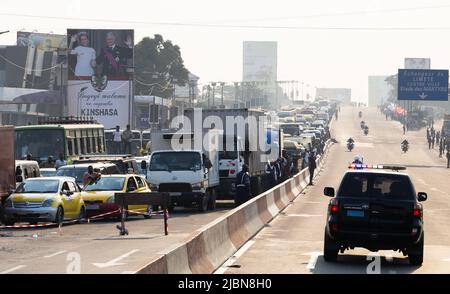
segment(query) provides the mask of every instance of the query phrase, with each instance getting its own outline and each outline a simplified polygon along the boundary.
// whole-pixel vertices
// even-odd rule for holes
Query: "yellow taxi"
[[[94,216],[108,213],[107,217],[120,217],[120,213],[118,212],[119,206],[114,203],[114,194],[118,192],[123,192],[144,193],[151,192],[144,177],[139,175],[125,174],[120,174],[116,175],[103,175],[95,182],[85,186],[81,196],[86,206],[87,216]],[[138,212],[146,218],[150,218],[152,211],[152,205],[130,205],[128,209],[132,215],[134,211]]]
[[[13,225],[17,222],[28,222],[35,225],[39,222],[51,222],[60,223],[65,219],[84,219],[86,210],[84,203],[81,197],[81,191],[74,178],[68,177],[41,177],[37,178],[30,178],[21,183],[12,195],[7,198],[4,208],[4,217],[6,225]]]

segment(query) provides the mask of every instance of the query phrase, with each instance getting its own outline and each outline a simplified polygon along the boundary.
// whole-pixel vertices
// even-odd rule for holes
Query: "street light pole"
[[[213,82],[211,83],[212,87],[212,105],[214,108],[215,104],[215,90],[216,82]]]
[[[220,82],[221,90],[221,107],[224,107],[224,87],[225,83],[224,82]]]

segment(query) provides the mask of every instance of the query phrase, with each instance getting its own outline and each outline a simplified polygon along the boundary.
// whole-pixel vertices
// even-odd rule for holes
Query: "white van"
[[[36,178],[41,176],[40,171],[39,165],[37,161],[25,160],[16,160],[15,162],[16,176],[16,185],[18,186],[20,183],[29,178]],[[18,167],[20,167],[20,172],[18,171]]]

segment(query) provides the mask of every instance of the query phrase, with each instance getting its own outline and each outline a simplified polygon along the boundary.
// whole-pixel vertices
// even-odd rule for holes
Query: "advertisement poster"
[[[100,123],[107,129],[119,126],[123,130],[129,122],[130,112],[130,102],[132,98],[132,78],[130,74],[133,64],[134,30],[96,30],[68,29],[67,34],[68,46],[68,77],[68,111],[70,116],[87,116],[92,117]]]

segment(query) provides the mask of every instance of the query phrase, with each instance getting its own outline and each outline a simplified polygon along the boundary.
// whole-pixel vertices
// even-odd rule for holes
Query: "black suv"
[[[419,202],[427,200],[427,193],[419,192],[417,196],[412,183],[408,174],[377,169],[366,170],[348,170],[344,176],[336,196],[334,188],[328,187],[324,189],[324,194],[332,198],[329,202],[324,241],[324,261],[336,261],[339,251],[343,254],[344,250],[362,247],[374,252],[381,250],[393,250],[402,252],[404,256],[408,255],[410,264],[421,265],[423,261],[424,235],[423,222],[423,208]]]

